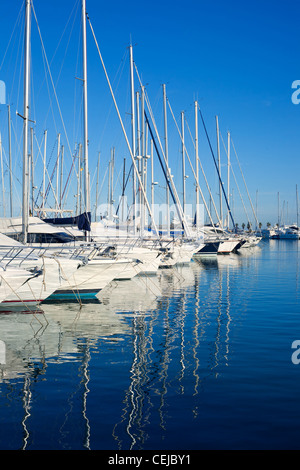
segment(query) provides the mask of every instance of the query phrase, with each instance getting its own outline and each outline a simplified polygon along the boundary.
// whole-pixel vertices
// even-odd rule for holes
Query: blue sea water
[[[0,364],[0,450],[127,450],[280,449],[299,449],[300,403],[300,364],[292,360],[293,352],[297,360],[297,350],[292,348],[293,341],[300,340],[299,277],[299,241],[270,240],[261,242],[255,249],[241,250],[240,254],[207,258],[169,270],[161,270],[158,275],[114,283],[102,293],[99,304],[45,304],[36,312],[11,311],[0,314],[0,339],[5,343],[5,363]]]

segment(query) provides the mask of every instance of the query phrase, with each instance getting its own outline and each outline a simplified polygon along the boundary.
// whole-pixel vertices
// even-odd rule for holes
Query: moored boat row
[[[59,136],[56,166],[56,191],[49,179],[55,200],[47,210],[46,204],[46,132],[44,136],[43,179],[43,189],[37,198],[33,198],[33,145],[31,139],[31,154],[29,150],[29,124],[31,116],[30,96],[31,46],[31,20],[32,0],[25,0],[24,54],[23,140],[22,217],[0,218],[0,274],[1,278],[0,309],[22,304],[28,307],[45,302],[72,300],[81,301],[95,300],[98,293],[115,280],[131,279],[136,276],[146,276],[155,275],[159,269],[171,269],[175,266],[188,263],[195,257],[224,255],[237,251],[243,247],[250,247],[260,242],[260,237],[252,237],[231,232],[222,228],[235,225],[229,205],[229,181],[226,195],[221,184],[220,165],[217,172],[220,183],[220,213],[216,216],[217,225],[213,225],[213,218],[210,213],[211,226],[201,226],[199,208],[201,191],[198,175],[198,139],[195,138],[196,161],[195,184],[196,191],[195,222],[187,221],[185,199],[181,202],[170,170],[167,149],[166,89],[164,84],[165,152],[156,145],[159,137],[153,117],[149,121],[145,108],[150,112],[144,86],[140,83],[143,94],[143,103],[135,103],[132,45],[130,49],[130,69],[132,120],[132,141],[130,146],[119,112],[118,114],[126,140],[132,166],[132,212],[124,219],[126,227],[121,230],[115,225],[112,232],[101,224],[91,224],[91,200],[89,158],[89,144],[87,114],[87,63],[86,22],[90,25],[95,42],[98,47],[90,19],[86,12],[86,0],[81,0],[82,28],[83,135],[78,156],[79,165],[77,179],[77,207],[69,211],[72,217],[64,217],[62,184],[63,152]],[[154,211],[154,194],[151,192],[151,205],[147,197],[146,168],[142,168],[144,161],[151,157],[153,174],[153,144],[161,165],[166,186],[166,217],[161,217],[166,225],[161,232],[157,229]],[[181,233],[177,237],[171,229],[170,200],[175,204]],[[109,201],[110,222],[117,216],[113,211],[112,196],[114,159],[110,164]],[[198,136],[198,115],[201,110],[195,101],[195,131]],[[228,214],[226,223],[222,213],[222,192]],[[140,119],[135,120],[135,111],[141,107]],[[29,178],[29,153],[31,157],[31,182]],[[184,161],[187,150],[182,140]],[[148,143],[152,153],[152,158],[146,151]],[[142,133],[137,129],[140,120],[142,130],[146,126]],[[151,174],[151,189],[156,185]],[[38,197],[42,197],[42,205],[37,204]],[[125,193],[125,177],[121,194]],[[115,104],[115,98],[111,86],[109,86]],[[139,146],[136,141],[136,130],[139,137]],[[138,218],[136,206],[141,207]],[[151,138],[151,142],[146,142],[146,135]],[[30,182],[32,187],[32,193],[29,198]],[[220,163],[220,150],[218,144],[218,158]],[[74,159],[72,154],[72,172],[74,168]],[[183,170],[182,178],[185,182],[186,175]],[[48,219],[49,214],[54,215],[55,219]],[[219,140],[219,129],[217,121],[217,136]],[[58,190],[60,169],[60,195]],[[205,198],[201,196],[206,207]],[[28,204],[31,199],[31,210]],[[31,218],[30,213],[37,215]]]
[[[29,223],[29,234],[34,226],[39,227],[39,231],[34,233],[35,243],[31,245],[26,245],[1,233],[0,240],[0,277],[1,281],[0,300],[0,309],[22,305],[28,307],[45,302],[73,300],[80,302],[95,300],[100,291],[110,284],[114,280],[124,280],[131,279],[136,276],[144,276],[155,275],[159,269],[170,268],[182,264],[190,263],[194,257],[208,256],[234,252],[246,244],[243,237],[225,238],[225,233],[211,241],[179,238],[153,237],[145,238],[121,237],[107,240],[105,236],[91,236],[91,241],[87,243],[74,239],[65,243],[39,243],[38,233],[43,241],[46,233],[61,234],[66,241],[69,235],[61,228],[55,228],[45,222],[37,223],[36,218],[32,218],[32,227]],[[17,220],[13,230],[14,238],[18,238],[17,228]],[[14,225],[10,219],[10,226]],[[245,245],[250,247],[251,243]]]

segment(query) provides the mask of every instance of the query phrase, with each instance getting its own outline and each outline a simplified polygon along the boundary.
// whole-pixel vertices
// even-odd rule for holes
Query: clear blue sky
[[[300,185],[299,176],[300,139],[300,106],[292,103],[292,82],[300,79],[299,26],[300,2],[283,2],[259,1],[243,2],[218,0],[213,2],[199,0],[173,1],[132,2],[87,0],[87,8],[118,102],[129,136],[130,110],[128,48],[131,39],[134,49],[134,60],[145,85],[163,139],[162,83],[166,84],[168,98],[178,123],[181,111],[185,111],[187,123],[194,134],[194,100],[198,99],[216,155],[215,115],[218,115],[221,134],[225,142],[227,131],[230,131],[244,174],[253,203],[258,209],[258,219],[262,222],[277,223],[277,194],[280,193],[280,210],[285,207],[285,221],[296,221],[296,184]],[[71,148],[79,141],[81,132],[80,83],[75,77],[81,77],[80,34],[80,0],[53,1],[35,0],[34,6],[54,80]],[[93,203],[97,157],[101,151],[101,175],[104,179],[112,146],[116,148],[116,190],[123,160],[128,154],[91,33],[88,26],[89,153]],[[12,106],[13,122],[19,144],[21,146],[20,119],[14,115],[16,110],[22,113],[22,71],[20,61],[23,56],[22,22],[24,17],[21,0],[2,3],[0,47],[0,78],[7,84],[7,96]],[[36,120],[35,130],[36,140],[41,145],[44,128],[49,130],[48,151],[49,160],[55,144],[56,132],[64,133],[48,76],[46,82],[44,64],[34,15],[32,21],[32,119]],[[180,140],[171,115],[169,115],[169,160],[181,196],[181,165]],[[216,202],[218,189],[217,179],[208,145],[199,120],[199,154]],[[233,207],[236,223],[248,222],[231,175],[234,198]],[[6,159],[8,154],[6,107],[2,105],[0,111],[0,123]],[[241,176],[232,150],[232,163],[249,215],[253,218]],[[19,190],[21,155],[14,143],[14,155],[15,187]],[[195,198],[191,170],[186,162],[189,177],[187,192],[190,202]],[[64,135],[62,139],[66,149],[65,172],[67,176],[71,160],[68,154],[68,143]],[[221,143],[222,173],[226,184],[226,156]],[[189,154],[194,162],[193,148],[187,143]],[[102,198],[106,200],[106,182],[102,187]],[[52,99],[53,111],[49,105],[48,84]],[[40,163],[37,159],[36,174],[40,176]],[[72,197],[76,189],[75,182],[69,191]],[[13,30],[20,12],[20,19],[13,34]],[[48,167],[51,172],[54,160],[54,156]],[[36,175],[36,186],[40,187],[40,181]],[[8,179],[5,183],[7,197]],[[158,192],[157,197],[160,202],[162,197]]]

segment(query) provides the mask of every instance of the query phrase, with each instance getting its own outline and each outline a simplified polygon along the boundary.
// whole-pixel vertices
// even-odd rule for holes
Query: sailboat
[[[28,304],[40,303],[55,293],[55,299],[72,297],[76,299],[93,296],[114,278],[119,275],[124,275],[125,267],[127,271],[126,278],[133,277],[136,273],[133,268],[138,264],[136,260],[131,258],[101,257],[97,256],[92,260],[89,254],[93,248],[87,247],[85,255],[78,257],[76,253],[78,245],[73,244],[73,250],[71,245],[75,238],[59,228],[46,223],[35,217],[29,217],[28,196],[28,131],[29,109],[30,45],[31,0],[25,0],[25,57],[24,80],[23,145],[23,211],[21,220],[14,218],[3,220],[1,224],[3,232],[17,240],[22,241],[24,246],[29,242],[31,251],[28,257],[19,255],[9,260],[10,265],[21,265],[30,270],[35,270],[36,276],[19,290],[17,297],[12,295],[5,300],[13,305],[19,302]],[[87,216],[85,222],[89,221],[90,208],[89,195],[87,113],[87,79],[86,56],[86,16],[85,1],[82,0],[83,40],[83,79],[84,101],[84,187],[85,207]],[[57,244],[69,244],[69,250],[57,250]],[[38,250],[34,251],[33,247],[49,248],[41,254]],[[85,227],[86,241],[89,242],[89,226]],[[31,296],[27,290],[28,285],[32,290]],[[128,268],[132,268],[130,273]]]
[[[76,258],[72,259],[68,256],[64,256],[61,252],[57,253],[52,253],[42,248],[38,249],[28,245],[24,245],[1,234],[0,243],[0,262],[6,272],[13,278],[13,270],[16,270],[16,284],[11,283],[8,287],[7,294],[0,305],[0,309],[10,306],[29,306],[38,305],[53,293],[62,283],[66,282],[69,278],[83,263],[83,259]],[[17,285],[17,279],[19,275],[20,279],[23,271],[23,281]],[[3,282],[6,278],[4,273]]]

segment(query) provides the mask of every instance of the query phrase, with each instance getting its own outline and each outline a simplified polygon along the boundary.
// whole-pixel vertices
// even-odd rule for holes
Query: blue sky
[[[225,142],[230,131],[254,206],[258,208],[258,218],[262,223],[277,222],[278,191],[280,198],[280,209],[286,222],[296,221],[296,183],[299,187],[300,125],[300,106],[292,103],[292,81],[300,79],[299,40],[298,19],[300,11],[300,4],[296,2],[253,1],[249,2],[221,1],[208,2],[201,0],[136,2],[100,2],[96,0],[87,0],[87,8],[108,73],[113,84],[121,114],[130,137],[130,102],[128,46],[131,40],[134,47],[134,59],[147,91],[163,139],[162,84],[166,84],[168,99],[178,124],[183,110],[189,127],[194,134],[194,99],[199,102],[216,155],[216,139],[215,116],[218,116],[221,134]],[[80,2],[72,0],[46,2],[35,0],[34,6],[56,88],[69,140],[62,134],[62,141],[66,149],[65,164],[65,178],[70,168],[71,158],[68,154],[68,144],[73,149],[81,134],[80,82],[76,78],[81,76],[80,35]],[[123,158],[129,156],[91,33],[88,26],[89,156],[93,203],[97,158],[100,151],[102,200],[106,200],[106,188],[107,168],[111,148],[115,146],[116,158],[115,183],[119,194]],[[23,52],[22,23],[24,15],[21,0],[2,5],[0,48],[0,78],[7,84],[7,95],[12,107],[13,123],[19,145],[21,141],[20,118],[16,117],[15,111],[22,112],[22,57]],[[53,167],[56,132],[64,133],[48,76],[48,88],[40,42],[34,17],[32,21],[32,97],[31,108],[37,145],[41,145],[44,128],[49,131],[48,146],[49,172]],[[181,196],[181,148],[180,141],[172,116],[168,115],[169,158],[174,180]],[[218,201],[218,183],[207,141],[199,119],[199,154],[216,202]],[[233,194],[233,209],[236,223],[248,222],[231,174]],[[253,218],[235,155],[232,148],[232,166],[249,215]],[[8,154],[6,106],[1,105],[0,122],[5,158]],[[19,190],[21,155],[14,143],[15,191]],[[187,197],[190,202],[194,200],[194,185],[191,170],[186,162],[188,178]],[[36,187],[40,186],[41,159],[36,148]],[[225,185],[227,180],[226,155],[221,144],[222,173]],[[73,205],[76,182],[70,188],[69,204]],[[195,162],[191,140],[187,145],[190,158]],[[156,161],[156,179],[164,184]],[[163,203],[163,190],[158,189],[156,199]],[[19,12],[21,17],[12,36]],[[8,198],[8,179],[4,184]],[[51,109],[48,89],[53,100]],[[16,207],[20,203],[15,193]],[[205,184],[201,178],[205,195]]]

